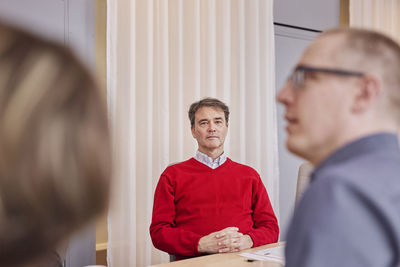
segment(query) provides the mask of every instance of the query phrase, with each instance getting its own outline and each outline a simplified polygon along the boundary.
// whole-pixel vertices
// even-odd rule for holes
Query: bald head
[[[316,165],[340,147],[363,136],[379,132],[396,132],[399,126],[400,116],[400,48],[392,39],[372,31],[356,29],[335,29],[323,33],[306,49],[286,83],[277,96],[277,100],[285,106],[285,118],[288,123],[287,127],[288,137],[286,143],[288,149],[295,154],[306,159]]]
[[[319,36],[315,43],[316,44],[327,41],[334,44],[330,48],[332,53],[328,53],[330,62],[342,68],[359,71],[376,78],[382,91],[382,109],[391,115],[400,123],[400,48],[399,44],[387,36],[377,32],[363,29],[345,28],[340,28],[326,31]]]

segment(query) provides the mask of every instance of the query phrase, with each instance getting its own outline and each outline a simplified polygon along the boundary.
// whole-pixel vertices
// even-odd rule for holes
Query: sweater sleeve
[[[201,237],[201,236],[193,232],[181,229],[175,225],[175,194],[174,185],[172,179],[165,175],[161,175],[161,176],[155,191],[152,221],[150,228],[150,233],[153,244],[156,248],[173,255],[194,256],[199,255],[198,248],[198,243]]]
[[[252,238],[253,242],[253,247],[255,247],[271,243],[274,243],[278,241],[279,231],[278,223],[270,202],[266,189],[259,176],[258,177],[257,182],[253,186],[252,198],[253,220],[253,226],[251,230],[247,234]]]

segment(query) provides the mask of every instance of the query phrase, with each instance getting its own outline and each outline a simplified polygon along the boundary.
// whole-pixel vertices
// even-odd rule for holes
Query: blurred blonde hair
[[[0,23],[0,217],[0,266],[14,265],[34,259],[54,248],[60,241],[104,210],[108,203],[111,168],[110,144],[106,108],[103,95],[87,70],[67,48],[12,28]]]

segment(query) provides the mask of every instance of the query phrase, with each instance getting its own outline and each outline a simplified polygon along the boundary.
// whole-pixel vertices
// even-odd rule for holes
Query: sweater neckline
[[[200,162],[193,157],[191,158],[190,159],[191,163],[207,171],[213,172],[217,172],[221,170],[226,168],[226,166],[230,165],[232,162],[232,160],[228,157],[224,163],[218,167],[214,169],[211,168],[205,164]]]

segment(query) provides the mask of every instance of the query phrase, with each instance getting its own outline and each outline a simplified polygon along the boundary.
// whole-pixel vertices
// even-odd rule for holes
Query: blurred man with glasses
[[[396,42],[377,32],[358,29],[334,29],[321,34],[305,51],[287,82],[278,94],[276,99],[286,107],[285,115],[288,137],[286,141],[287,148],[293,153],[311,162],[315,168],[311,178],[311,183],[296,209],[287,235],[286,258],[286,267],[354,266],[400,266],[400,154],[397,134],[400,118],[400,47]]]

